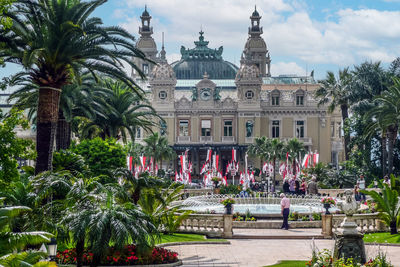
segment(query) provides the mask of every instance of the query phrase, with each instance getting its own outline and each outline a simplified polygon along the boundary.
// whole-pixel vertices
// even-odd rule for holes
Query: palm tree
[[[11,232],[10,230],[12,221],[23,213],[30,211],[32,210],[28,207],[22,206],[11,206],[0,208],[0,266],[31,266],[38,261],[47,257],[47,254],[42,252],[24,251],[27,245],[37,245],[50,242],[51,234],[46,232],[37,231],[33,232]]]
[[[95,97],[95,101],[99,104],[95,107],[96,113],[96,117],[83,128],[83,137],[87,137],[92,130],[96,128],[100,130],[100,137],[105,138],[110,137],[118,139],[122,138],[125,143],[127,142],[127,134],[129,135],[132,141],[134,141],[137,127],[140,127],[147,131],[151,131],[152,127],[156,125],[153,118],[159,118],[159,117],[154,109],[148,102],[144,101],[140,102],[141,98],[130,90],[130,88],[121,82],[108,79],[102,81],[101,86],[108,89],[110,93],[106,100],[104,97]]]
[[[277,138],[269,139],[264,136],[263,137],[257,138],[255,139],[255,143],[249,146],[249,150],[248,150],[251,155],[255,155],[260,157],[261,159],[274,162],[273,163],[274,168],[273,179],[273,184],[275,187],[276,175],[276,169],[277,161],[282,160],[283,156],[284,143]]]
[[[328,71],[325,79],[319,82],[323,85],[315,92],[315,96],[319,101],[318,106],[328,104],[328,112],[332,113],[338,106],[341,110],[343,124],[346,125],[349,114],[349,110],[351,102],[351,97],[352,75],[348,68],[344,68],[343,70],[339,70],[339,74],[336,79],[334,72]],[[350,134],[347,130],[344,134],[345,157],[347,161],[349,158],[349,152]]]
[[[371,122],[366,129],[366,133],[367,135],[374,131],[380,130],[387,135],[388,147],[388,172],[390,175],[393,171],[394,149],[396,143],[400,125],[400,78],[394,77],[393,80],[393,85],[386,91],[385,91],[380,95],[374,98],[376,104],[368,113],[367,111],[366,117],[371,119]]]
[[[148,246],[152,242],[156,231],[155,227],[149,222],[149,218],[138,209],[138,207],[128,202],[122,202],[117,199],[111,191],[105,190],[103,192],[97,193],[90,193],[91,197],[86,196],[82,199],[77,199],[74,195],[73,200],[76,204],[67,210],[66,215],[63,221],[71,232],[74,240],[77,244],[77,266],[82,266],[82,258],[85,242],[87,242],[89,249],[93,252],[94,256],[92,266],[97,266],[111,243],[115,244],[116,248],[120,248],[127,244],[133,242],[138,245]]]
[[[397,234],[397,224],[400,214],[400,203],[398,194],[397,190],[393,189],[395,186],[395,179],[393,175],[391,175],[391,185],[383,184],[380,180],[378,183],[379,188],[381,188],[381,194],[375,191],[370,191],[362,190],[362,192],[371,196],[375,203],[377,203],[377,208],[380,213],[381,218],[383,219],[390,228],[392,234]]]
[[[146,172],[139,175],[138,180],[130,170],[121,168],[114,171],[114,175],[118,181],[121,179],[125,182],[124,186],[129,193],[130,192],[133,203],[137,205],[141,195],[142,190],[152,188],[158,188],[164,184],[162,180],[150,175]]]
[[[152,157],[154,161],[154,163],[158,162],[160,163],[160,167],[162,167],[162,160],[165,159],[170,159],[174,157],[175,153],[171,146],[169,146],[168,141],[166,137],[160,136],[158,132],[156,132],[143,140],[146,145],[144,149],[146,157]],[[153,168],[152,172],[154,175],[158,175],[155,172],[155,164],[153,164]]]
[[[287,154],[288,152],[289,157],[292,161],[293,175],[296,175],[297,172],[296,167],[296,161],[298,161],[300,165],[301,163],[299,158],[299,154],[302,153],[303,155],[306,151],[303,142],[300,141],[296,138],[291,138],[286,144],[284,150]]]
[[[38,173],[51,169],[53,145],[55,137],[58,118],[60,96],[63,86],[70,83],[74,77],[79,76],[83,69],[96,76],[97,74],[106,75],[119,80],[140,96],[142,92],[135,84],[134,80],[127,75],[124,69],[123,62],[135,69],[139,74],[144,75],[134,64],[133,57],[145,58],[144,54],[135,48],[133,36],[126,31],[119,27],[110,27],[102,26],[102,20],[91,15],[105,0],[80,1],[74,0],[17,0],[7,15],[12,21],[12,26],[8,29],[0,28],[0,42],[2,46],[0,57],[4,58],[4,62],[11,62],[21,65],[25,70],[15,75],[25,77],[39,87],[39,91],[37,115],[37,158],[35,172]]]

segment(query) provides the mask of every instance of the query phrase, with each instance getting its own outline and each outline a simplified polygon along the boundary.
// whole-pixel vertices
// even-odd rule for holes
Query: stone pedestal
[[[322,217],[322,235],[325,237],[332,237],[332,221],[333,215],[329,214],[330,215],[323,214]]]
[[[233,234],[233,215],[225,214],[223,216],[223,225],[224,223],[223,232],[223,237],[226,238],[232,238]]]
[[[366,261],[366,257],[365,248],[363,240],[363,235],[358,233],[359,234],[344,234],[340,233],[336,235],[334,249],[334,254],[333,256],[335,259],[342,258],[346,259],[351,258],[355,259],[356,262],[360,262],[363,265]]]

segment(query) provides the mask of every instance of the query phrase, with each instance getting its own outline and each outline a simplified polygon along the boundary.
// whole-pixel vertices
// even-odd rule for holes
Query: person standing
[[[365,190],[366,188],[366,183],[364,177],[364,176],[365,175],[361,174],[359,179],[357,181],[358,189],[361,190]],[[366,197],[364,193],[360,191],[359,193],[360,197],[360,201],[364,202],[366,201]]]
[[[289,184],[288,179],[285,179],[283,183],[283,192],[285,193],[289,193],[290,192],[289,188]]]
[[[305,195],[307,188],[307,184],[305,178],[302,178],[302,182],[300,188],[300,193],[303,195]]]
[[[308,194],[315,195],[319,194],[318,193],[318,186],[316,180],[316,178],[314,177],[312,177],[311,181],[308,185]]]
[[[295,181],[296,181],[294,176],[290,178],[289,183],[289,189],[291,194],[295,194]]]
[[[281,202],[281,213],[283,217],[283,223],[281,229],[289,230],[288,218],[290,210],[290,200],[287,198],[286,197],[284,193],[282,193],[280,194]]]
[[[388,175],[385,175],[384,177],[383,184],[385,184],[390,188],[391,187],[391,183],[389,179]]]

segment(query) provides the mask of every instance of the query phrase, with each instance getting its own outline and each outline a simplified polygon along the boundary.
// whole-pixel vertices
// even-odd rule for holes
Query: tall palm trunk
[[[383,178],[385,176],[387,172],[386,173],[387,159],[387,153],[386,146],[387,148],[387,143],[386,130],[382,131],[381,145],[382,155],[382,162],[381,164],[382,168],[382,172]]]
[[[56,134],[60,96],[61,90],[53,88],[46,87],[42,87],[39,91],[39,100],[37,112],[37,132],[36,143],[37,157],[35,170],[35,174],[52,169],[52,159],[54,142]]]
[[[79,267],[83,266],[83,257],[85,242],[84,238],[81,238],[81,239],[77,241],[76,248],[76,257],[77,267]]]
[[[394,152],[394,148],[396,141],[398,131],[398,127],[397,125],[393,125],[388,127],[388,169],[388,173],[389,175],[392,174],[393,168]]]
[[[349,160],[349,156],[350,150],[349,146],[350,140],[350,133],[346,130],[344,130],[344,140],[345,158],[347,160]],[[342,118],[344,126],[348,118],[348,105],[346,104],[342,104],[341,107]],[[344,129],[347,127],[343,127]]]
[[[67,122],[61,109],[59,109],[59,112],[57,125],[56,146],[56,150],[68,149],[70,147],[71,141],[71,126],[69,122]]]

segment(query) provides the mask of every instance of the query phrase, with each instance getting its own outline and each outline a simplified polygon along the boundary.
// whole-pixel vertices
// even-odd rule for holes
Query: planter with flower
[[[336,203],[335,199],[334,199],[331,197],[326,197],[322,198],[321,202],[323,205],[326,211],[325,214],[328,215],[330,214],[329,209],[332,206],[330,205],[335,205]]]
[[[218,177],[214,177],[210,180],[214,183],[214,187],[215,189],[219,187],[219,184],[221,180],[222,179]]]
[[[108,266],[112,265],[123,266],[139,265],[148,264],[154,265],[155,264],[166,264],[178,262],[178,254],[172,251],[163,248],[157,247],[152,249],[151,253],[144,255],[139,254],[135,245],[127,245],[120,249],[117,249],[113,247],[110,247],[106,254],[101,257],[99,264],[101,266]],[[70,265],[75,265],[77,262],[77,258],[76,249],[68,249],[57,252],[56,260],[59,265],[69,266]],[[83,265],[93,265],[93,253],[85,248],[83,255]]]
[[[232,214],[232,206],[235,202],[235,200],[231,198],[228,198],[223,200],[222,199],[221,204],[225,206],[225,214]]]

